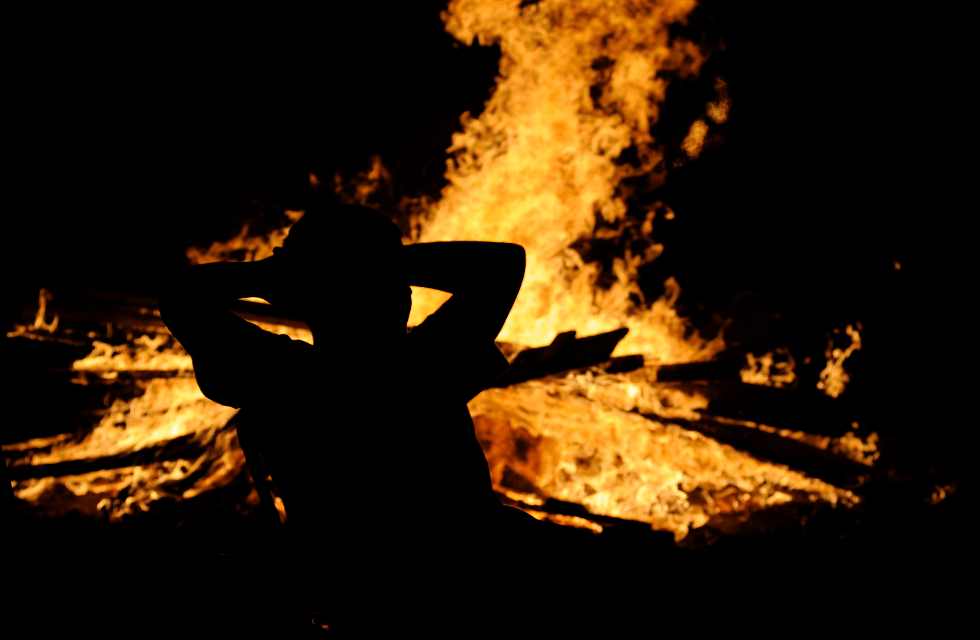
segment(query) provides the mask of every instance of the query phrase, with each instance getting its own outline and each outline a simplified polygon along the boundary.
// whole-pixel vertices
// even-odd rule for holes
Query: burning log
[[[547,520],[560,525],[589,530],[606,538],[642,538],[646,547],[651,551],[676,549],[674,537],[670,532],[651,529],[647,523],[626,519],[592,513],[579,504],[551,498],[540,501],[526,502],[511,492],[503,493],[496,491],[496,495],[502,504],[522,509],[540,520]]]
[[[845,401],[815,393],[808,394],[791,390],[732,381],[722,381],[707,384],[679,383],[679,387],[688,391],[701,393],[710,401],[705,412],[711,415],[738,420],[744,420],[831,437],[839,437],[854,429],[853,408]]]
[[[698,432],[758,457],[787,465],[814,477],[838,484],[851,484],[859,478],[876,475],[876,470],[846,457],[805,443],[738,422],[715,418],[706,417],[700,420],[671,419],[678,425]],[[660,420],[659,416],[647,415],[649,419]]]
[[[656,373],[656,381],[699,381],[738,380],[740,371],[745,365],[745,359],[742,355],[727,353],[707,361],[684,363],[658,366]]]
[[[613,331],[583,338],[577,338],[575,330],[558,334],[549,346],[545,347],[525,349],[519,352],[511,363],[511,367],[493,383],[492,387],[502,387],[560,372],[608,362],[610,367],[616,371],[625,371],[637,368],[643,364],[642,356],[628,356],[611,360],[609,356],[628,331],[625,327]]]
[[[495,489],[530,505],[545,505],[550,498],[582,505],[591,513],[643,522],[656,529],[672,531],[677,541],[715,517],[738,529],[745,509],[757,510],[795,503],[809,509],[817,502],[851,505],[857,500],[850,491],[839,489],[822,480],[747,454],[746,447],[723,446],[714,438],[685,427],[681,414],[672,419],[643,415],[634,405],[639,397],[643,407],[658,405],[646,392],[615,394],[615,390],[589,384],[584,375],[530,381],[506,388],[486,390],[470,402],[469,409],[474,418],[475,432],[486,456]],[[595,376],[628,390],[638,385],[617,376]],[[737,491],[739,506],[729,510],[723,503],[732,491]],[[617,407],[616,398],[632,401]],[[678,414],[687,407],[674,406]],[[696,421],[696,413],[685,411]]]
[[[203,453],[200,434],[192,433],[177,437],[156,446],[109,456],[71,460],[44,464],[31,464],[32,451],[10,452],[11,459],[7,466],[7,472],[10,480],[20,481],[31,478],[54,477],[77,475],[109,469],[137,466],[145,466],[166,461],[176,461],[182,459],[196,459]],[[223,427],[221,431],[235,429],[234,420]]]

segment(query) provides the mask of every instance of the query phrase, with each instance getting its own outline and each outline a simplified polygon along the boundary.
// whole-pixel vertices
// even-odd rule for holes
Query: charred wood
[[[669,365],[663,365],[657,368],[656,377],[657,381],[705,381],[738,380],[740,376],[740,371],[746,364],[744,357],[736,354],[722,354],[714,359],[708,361],[684,363]]]
[[[72,361],[90,354],[91,344],[80,348],[56,343],[41,343],[15,338],[5,340],[5,369],[17,373],[8,377],[4,390],[9,398],[5,419],[0,431],[0,443],[6,444],[89,429],[97,424],[115,399],[127,400],[143,393],[142,381],[163,377],[192,374],[167,371],[125,371],[109,379],[82,371],[72,371]],[[57,394],[58,402],[50,402],[53,393]]]
[[[103,386],[85,386],[69,383],[74,372],[53,370],[33,370],[28,368],[31,363],[12,358],[4,362],[9,371],[17,371],[16,375],[10,376],[4,390],[10,399],[0,431],[0,443],[6,444],[90,428],[99,421],[106,411],[107,388]],[[53,391],[57,393],[59,402],[50,402]]]
[[[61,326],[68,327],[71,332],[70,337],[58,336],[63,341],[76,337],[80,339],[93,333],[102,338],[110,337],[117,332],[152,332],[167,331],[159,314],[158,301],[154,298],[96,290],[54,286],[50,288],[52,295],[46,306],[46,316],[52,318],[57,314]],[[302,321],[285,317],[274,311],[270,305],[241,300],[232,302],[228,308],[246,319],[294,327],[307,327]],[[23,312],[20,322],[31,322],[27,312]]]

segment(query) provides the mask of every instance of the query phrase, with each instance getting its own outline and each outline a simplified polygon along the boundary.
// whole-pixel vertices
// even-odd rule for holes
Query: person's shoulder
[[[441,393],[467,402],[508,368],[508,362],[493,341],[475,338],[462,332],[442,331],[436,326],[424,323],[407,334],[406,365],[418,384],[422,384],[431,389],[438,389]]]
[[[293,384],[300,378],[307,376],[316,368],[316,359],[317,351],[312,344],[300,339],[282,334],[274,334],[264,330],[261,335],[246,348],[251,351],[245,358],[253,364],[254,374],[266,379],[274,386],[281,382],[288,385]]]

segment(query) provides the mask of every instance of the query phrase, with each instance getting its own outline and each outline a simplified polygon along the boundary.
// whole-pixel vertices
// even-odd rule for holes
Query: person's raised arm
[[[240,406],[249,383],[256,373],[250,363],[254,358],[247,344],[261,330],[227,310],[231,303],[243,297],[262,297],[268,300],[269,290],[275,277],[272,260],[251,263],[216,263],[194,266],[171,275],[162,285],[159,294],[160,317],[171,332],[192,357],[198,382],[206,396],[228,406]]]
[[[505,243],[459,241],[426,243],[403,247],[402,263],[410,285],[441,290],[454,294],[439,311],[441,318],[454,324],[474,338],[493,340],[501,329],[519,292],[523,280],[526,263],[525,251],[520,245]]]

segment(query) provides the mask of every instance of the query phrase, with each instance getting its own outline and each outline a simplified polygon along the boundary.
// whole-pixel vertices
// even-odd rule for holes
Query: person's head
[[[274,258],[295,280],[289,284],[292,304],[312,328],[335,326],[362,326],[369,330],[392,335],[404,335],[411,306],[411,290],[398,264],[402,234],[398,227],[389,219],[375,210],[359,205],[310,207],[302,218],[293,225],[282,247],[275,250]]]

